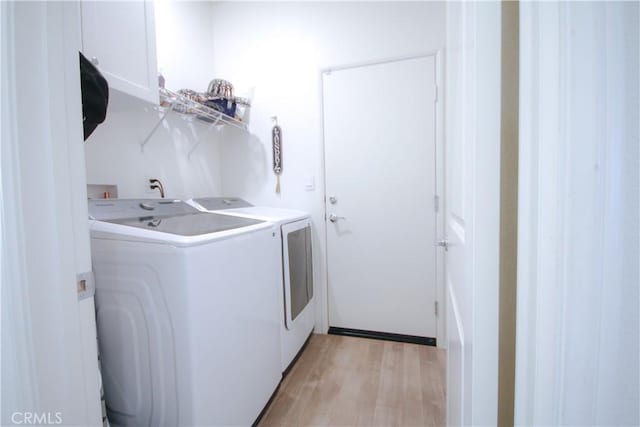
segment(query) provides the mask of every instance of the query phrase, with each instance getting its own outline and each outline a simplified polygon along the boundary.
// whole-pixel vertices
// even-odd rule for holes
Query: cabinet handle
[[[97,57],[93,56],[91,59],[92,64],[96,66],[100,65],[99,64],[99,61]]]

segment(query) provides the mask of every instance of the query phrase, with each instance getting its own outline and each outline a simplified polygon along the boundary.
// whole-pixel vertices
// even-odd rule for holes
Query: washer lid
[[[240,215],[277,223],[285,223],[311,217],[307,212],[289,209],[275,208],[269,207],[255,206],[253,207],[230,209],[219,212],[232,215]]]
[[[208,198],[200,198],[192,199],[188,202],[200,210],[219,212],[223,214],[252,218],[282,224],[302,219],[306,219],[310,217],[309,213],[302,211],[290,209],[255,206],[244,200],[239,198],[228,197],[224,198],[220,197],[210,197]]]
[[[170,199],[90,199],[88,202],[89,218],[104,221],[129,218],[136,218],[146,216],[159,216],[176,215],[200,212],[188,204],[180,200]]]
[[[260,220],[212,213],[202,212],[179,200],[161,200],[153,199],[149,200],[134,199],[130,200],[89,200],[89,215],[94,219],[104,222],[181,236],[198,236],[260,224],[264,222]]]
[[[246,200],[240,198],[234,197],[208,197],[202,198],[191,199],[203,208],[210,211],[226,210],[231,209],[249,207],[254,206]]]
[[[182,236],[197,236],[259,224],[265,222],[259,220],[212,213],[199,212],[174,216],[150,216],[134,218],[118,219],[106,221],[112,223]]]

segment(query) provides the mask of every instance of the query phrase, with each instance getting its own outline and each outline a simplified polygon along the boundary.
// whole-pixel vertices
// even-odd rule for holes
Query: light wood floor
[[[259,426],[441,426],[445,424],[445,351],[433,347],[376,340],[329,335],[313,335],[302,355],[282,383],[271,405],[260,422]]]

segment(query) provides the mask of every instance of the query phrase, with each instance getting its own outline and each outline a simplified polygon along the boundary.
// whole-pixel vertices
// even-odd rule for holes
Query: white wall
[[[148,177],[160,179],[164,186],[167,198],[188,198],[194,196],[207,196],[220,194],[221,188],[221,170],[219,148],[220,131],[197,119],[188,122],[178,113],[171,112],[142,150],[141,144],[162,115],[150,106],[126,96],[112,92],[107,119],[88,139],[86,144],[87,184],[118,185],[118,198],[160,197],[158,191],[148,190]],[[188,155],[195,146],[193,153]]]
[[[112,90],[107,118],[88,139],[86,146],[87,174],[88,184],[117,185],[119,198],[159,197],[158,191],[148,191],[148,177],[159,178],[164,185],[167,197],[182,198],[217,195],[221,192],[221,171],[219,147],[222,132],[199,120],[185,121],[179,113],[171,113],[141,152],[140,144],[159,120],[160,113],[147,104]],[[210,25],[212,4],[208,2],[182,2],[156,1],[155,5],[156,11],[156,34],[158,66],[162,70],[166,80],[166,87],[173,90],[189,88],[203,92],[213,77],[210,41],[212,36]],[[200,143],[190,156],[190,152],[196,143]]]
[[[166,87],[175,91],[180,89],[187,88],[202,92],[207,90],[209,81],[213,79],[213,59],[211,53],[211,18],[213,3],[206,1],[189,1],[155,0],[156,34],[158,70],[161,71],[166,80]]]
[[[317,330],[324,331],[327,326],[326,307],[323,165],[321,91],[320,71],[324,68],[432,52],[445,47],[444,3],[416,3],[395,2],[339,3],[244,3],[215,3],[213,7],[213,53],[215,76],[232,81],[239,94],[254,94],[251,115],[251,136],[230,137],[221,145],[223,190],[226,194],[245,197],[253,203],[302,209],[311,212],[315,227],[314,256],[317,303]],[[275,194],[275,177],[271,170],[271,116],[277,116],[283,131],[283,170],[280,195]],[[380,91],[380,102],[386,102],[394,84],[389,82],[389,88],[371,88]],[[354,109],[358,109],[358,99],[345,99]],[[315,181],[315,191],[307,191],[305,185]]]

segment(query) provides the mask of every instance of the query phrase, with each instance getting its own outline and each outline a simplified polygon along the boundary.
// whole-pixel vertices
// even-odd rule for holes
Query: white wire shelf
[[[155,126],[151,129],[147,136],[141,143],[141,150],[144,150],[145,145],[149,142],[151,138],[170,112],[174,111],[177,114],[198,119],[211,124],[209,128],[226,125],[241,129],[248,132],[248,128],[246,123],[231,117],[221,112],[167,89],[160,88],[160,107],[157,108],[162,114]],[[197,148],[194,147],[191,152]]]

